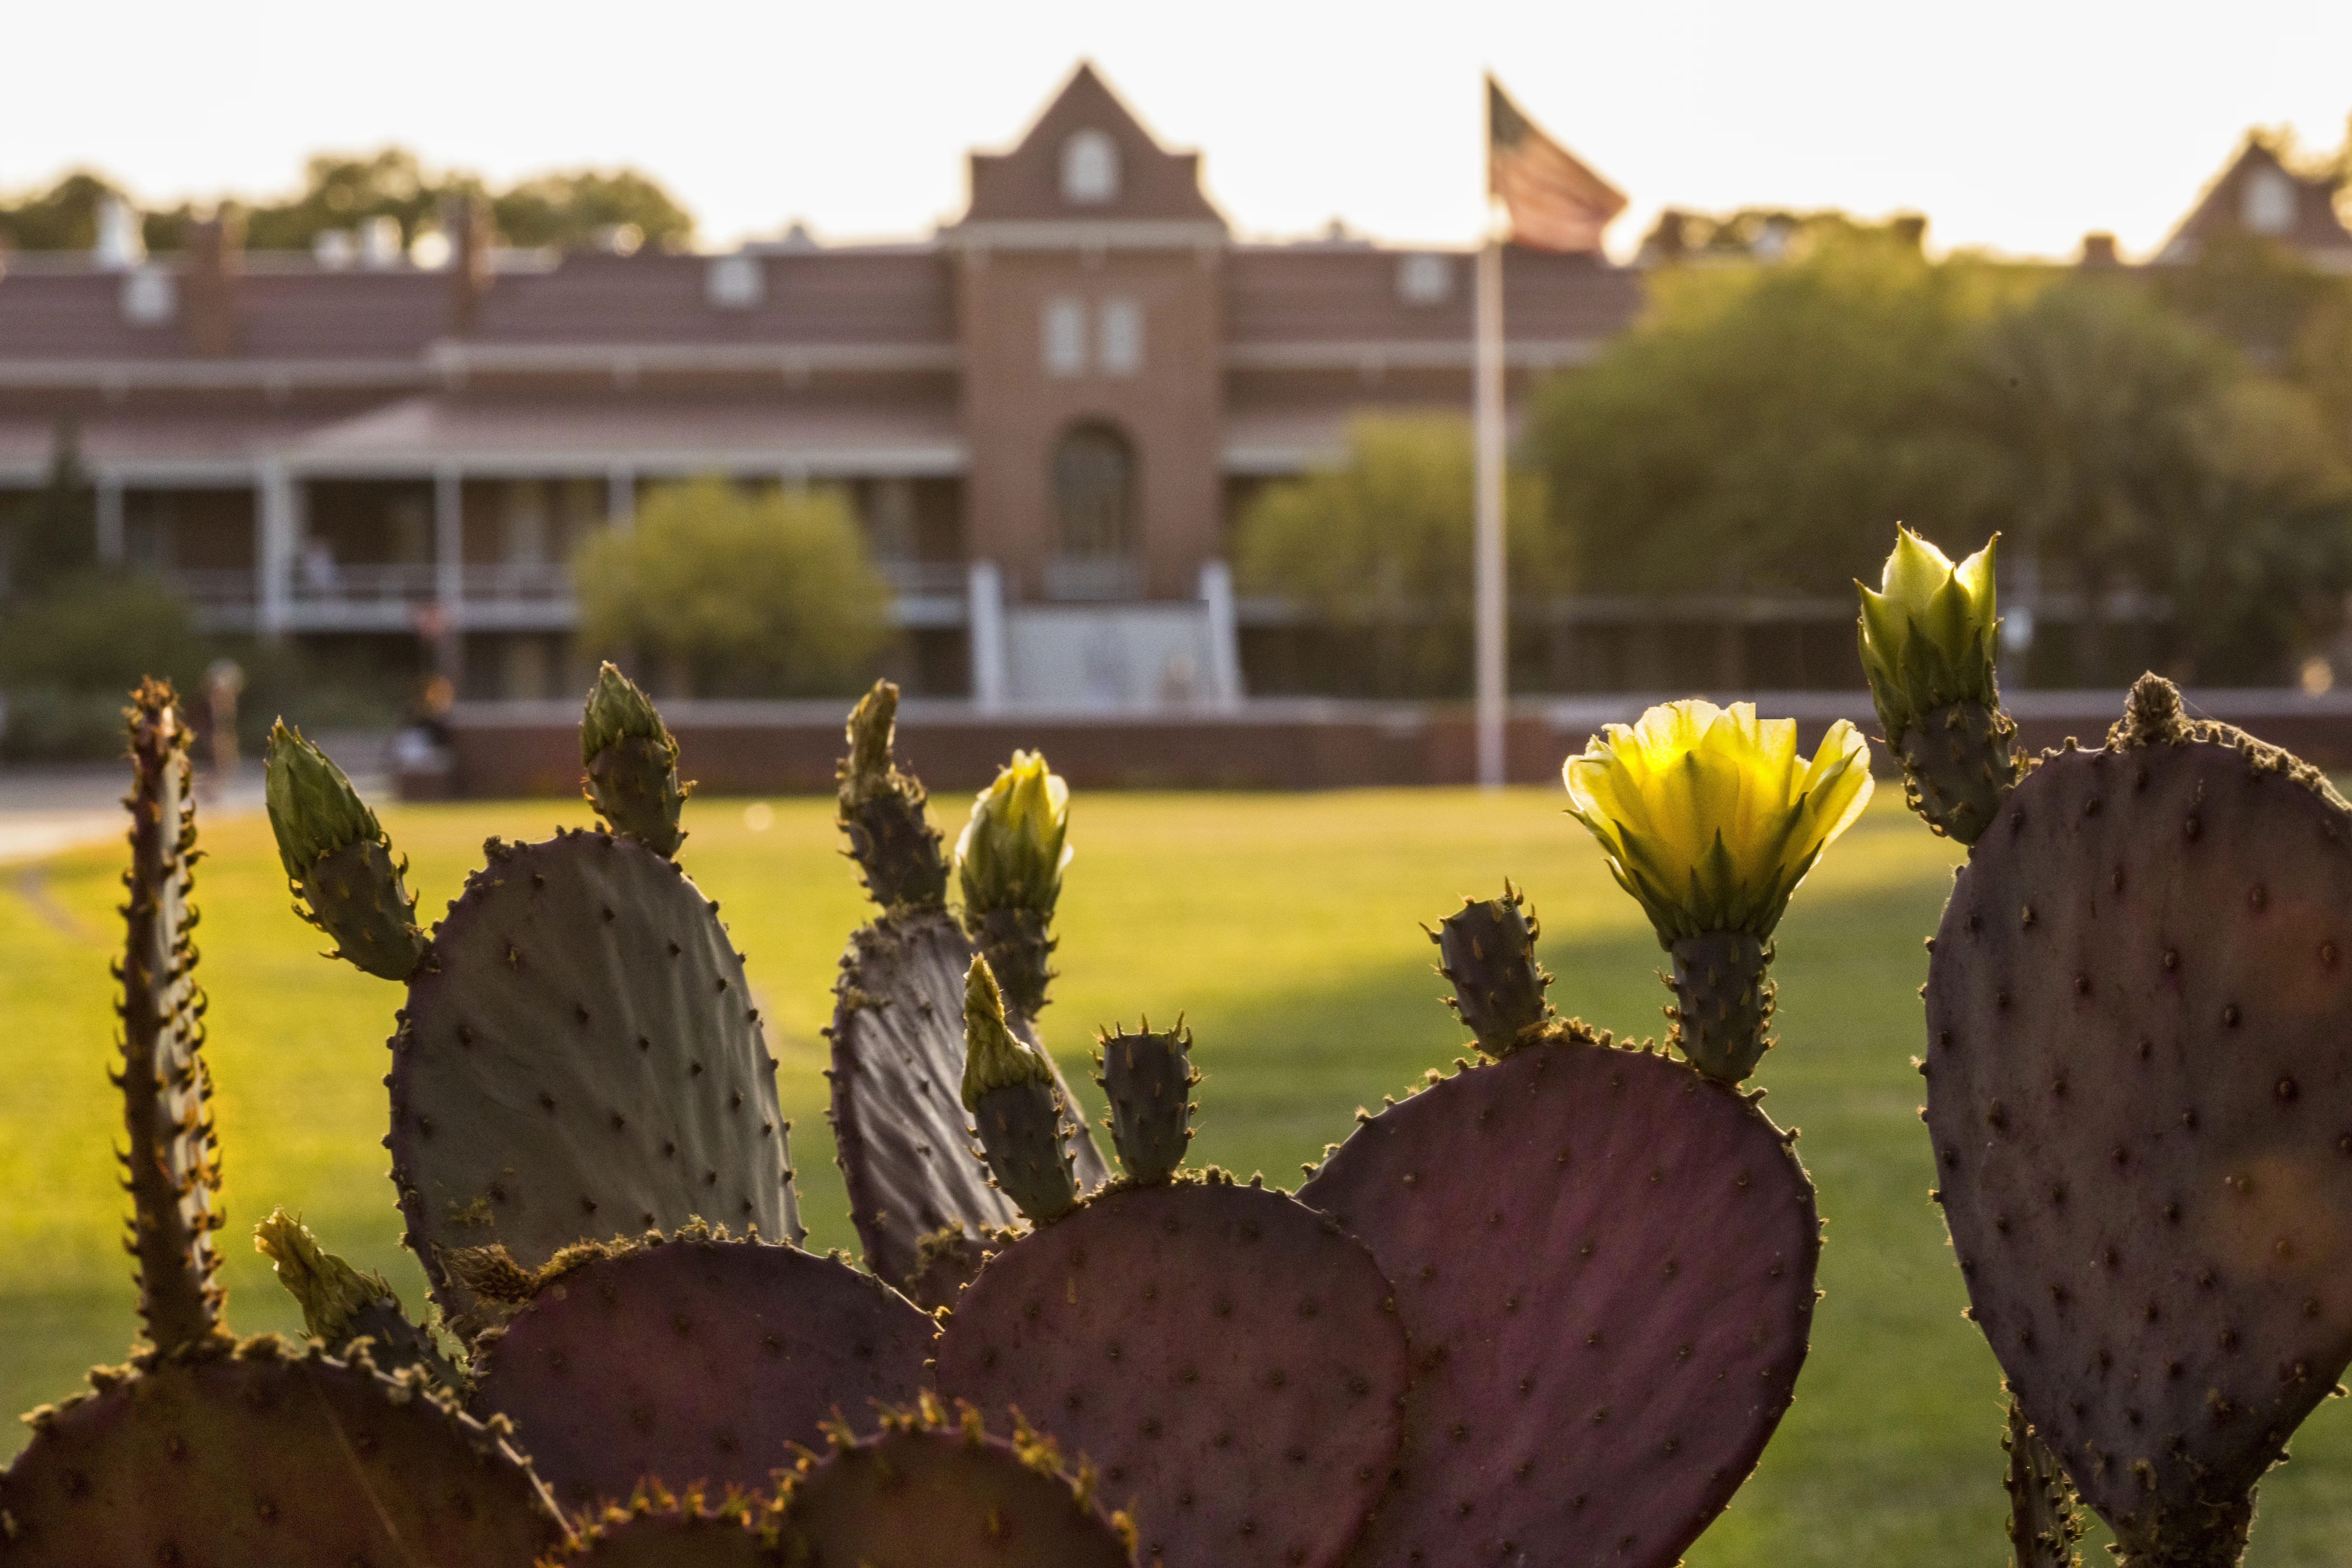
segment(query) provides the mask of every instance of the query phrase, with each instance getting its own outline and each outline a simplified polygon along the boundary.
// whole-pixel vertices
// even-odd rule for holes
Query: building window
[[[1057,528],[1056,552],[1066,559],[1101,560],[1123,559],[1132,551],[1135,465],[1129,444],[1118,431],[1101,423],[1083,423],[1067,431],[1055,449],[1052,476]]]
[[[1045,307],[1042,320],[1044,365],[1048,373],[1056,376],[1076,376],[1085,371],[1087,361],[1086,309],[1083,301],[1067,298],[1049,300]]]
[[[1399,259],[1396,287],[1399,298],[1407,304],[1425,306],[1443,304],[1451,297],[1453,289],[1453,267],[1451,259],[1445,255],[1423,252],[1407,254]]]
[[[1099,369],[1106,373],[1118,376],[1134,375],[1141,369],[1143,355],[1143,315],[1140,306],[1131,298],[1112,298],[1101,306],[1099,337]]]
[[[2273,235],[2287,234],[2294,228],[2297,214],[2297,193],[2294,180],[2276,168],[2259,168],[2252,172],[2242,191],[2243,227],[2255,234]]]
[[[1098,130],[1087,129],[1074,133],[1063,143],[1061,167],[1062,192],[1066,201],[1076,204],[1097,204],[1113,201],[1118,193],[1119,166],[1118,146],[1108,135]]]

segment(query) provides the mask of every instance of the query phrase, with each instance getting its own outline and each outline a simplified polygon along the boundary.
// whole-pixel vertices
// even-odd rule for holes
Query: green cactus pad
[[[1172,1031],[1152,1032],[1146,1022],[1141,1032],[1129,1036],[1122,1029],[1098,1036],[1099,1082],[1109,1102],[1114,1145],[1129,1179],[1140,1186],[1165,1183],[1183,1160],[1192,1135],[1190,1092],[1202,1078],[1190,1065],[1191,1035],[1181,1020]]]
[[[992,1414],[1017,1408],[1100,1467],[1108,1495],[1134,1500],[1143,1559],[1235,1568],[1327,1568],[1340,1562],[1386,1487],[1398,1448],[1409,1361],[1386,1279],[1365,1249],[1329,1220],[1283,1194],[1211,1179],[1111,1191],[997,1253],[964,1291],[940,1340],[936,1375],[941,1391]]]
[[[1386,1500],[1354,1561],[1367,1568],[1528,1561],[1614,1568],[1666,1568],[1731,1500],[1786,1410],[1808,1346],[1820,1233],[1811,1187],[1783,1136],[1749,1100],[1664,1055],[1615,1048],[1563,1026],[1549,1042],[1525,1046],[1497,1064],[1470,1067],[1369,1118],[1299,1192],[1367,1243],[1397,1288],[1397,1313],[1416,1359],[1400,1489]]]
[[[121,1158],[134,1207],[130,1248],[138,1266],[142,1314],[151,1343],[167,1353],[216,1337],[223,1292],[216,1282],[219,1164],[210,1112],[211,1079],[203,1058],[205,997],[194,980],[196,952],[188,936],[197,918],[191,903],[196,831],[185,730],[169,684],[150,680],[134,692],[128,715],[134,781],[125,803],[131,813],[131,866],[125,875],[126,945],[120,972],[122,1064],[115,1083],[122,1091],[128,1148]]]
[[[840,1432],[830,1452],[803,1460],[785,1492],[782,1531],[787,1561],[795,1568],[1132,1568],[1135,1557],[1126,1521],[1094,1504],[1088,1477],[1069,1478],[1051,1443],[1019,1428],[1012,1441],[988,1435],[968,1411],[960,1426],[929,1408],[889,1417],[880,1434],[852,1441]]]
[[[2233,1563],[2243,1543],[2254,1484],[2352,1358],[2352,815],[2310,768],[2229,730],[2181,722],[2176,693],[2147,677],[2106,750],[2054,753],[2020,783],[1959,874],[1935,941],[1927,995],[1927,1113],[1946,1218],[1973,1309],[2026,1416],[2121,1542],[2127,1562]]]
[[[562,1270],[479,1350],[475,1409],[509,1416],[543,1479],[568,1506],[625,1498],[648,1476],[675,1486],[758,1488],[790,1461],[787,1445],[822,1442],[821,1423],[831,1414],[907,1401],[923,1385],[934,1324],[898,1293],[840,1261],[786,1246],[693,1236],[630,1248]]]
[[[831,1113],[839,1160],[868,1268],[895,1287],[907,1288],[915,1274],[923,1239],[959,1222],[975,1233],[1014,1226],[1021,1217],[1012,1202],[990,1184],[976,1153],[977,1130],[960,1101],[965,1065],[963,1011],[965,982],[974,949],[951,915],[941,910],[903,909],[886,914],[855,934],[841,960],[831,1033]],[[1081,1126],[1069,1147],[1080,1191],[1100,1187],[1109,1174],[1090,1134]],[[1067,1098],[1066,1083],[1055,1066],[1056,1084]]]
[[[675,864],[629,837],[582,831],[530,845],[498,844],[438,927],[394,1040],[390,1148],[410,1242],[451,1325],[469,1336],[488,1325],[447,1254],[497,1246],[526,1270],[543,1265],[563,1246],[586,1238],[681,1228],[698,1218],[789,1241],[802,1235],[771,1059],[742,967],[710,904]]]
[[[15,1568],[74,1564],[405,1564],[426,1544],[437,1562],[526,1568],[568,1535],[551,1500],[499,1432],[464,1417],[413,1380],[384,1379],[361,1360],[343,1364],[265,1337],[236,1348],[92,1374],[96,1392],[33,1414],[34,1440],[0,1478],[0,1563]]]
[[[1534,958],[1534,946],[1540,929],[1531,912],[1524,910],[1522,894],[1507,882],[1502,898],[1490,900],[1465,900],[1463,909],[1445,918],[1433,938],[1441,950],[1440,973],[1452,983],[1454,994],[1447,1002],[1475,1035],[1482,1051],[1494,1057],[1509,1053],[1552,1014],[1544,995],[1551,980]]]
[[[897,766],[894,756],[898,686],[879,680],[851,714],[845,729],[850,749],[837,767],[838,820],[870,896],[885,909],[906,905],[937,909],[944,905],[948,862],[940,835],[928,820],[926,789],[916,777]]]
[[[367,973],[392,980],[405,980],[414,973],[425,949],[425,938],[414,921],[415,903],[384,841],[361,841],[321,857],[298,883],[312,922],[337,940],[335,954]]]

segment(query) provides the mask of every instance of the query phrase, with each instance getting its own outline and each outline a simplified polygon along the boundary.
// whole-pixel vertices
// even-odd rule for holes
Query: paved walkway
[[[0,767],[0,866],[33,861],[83,844],[120,839],[129,825],[121,800],[130,783],[127,764]],[[199,811],[206,821],[262,810],[264,777],[259,758],[247,758],[224,790],[214,790],[209,780],[200,781]],[[385,750],[382,736],[321,737],[331,754],[352,768],[357,789],[373,802],[386,802],[391,796],[379,760]]]

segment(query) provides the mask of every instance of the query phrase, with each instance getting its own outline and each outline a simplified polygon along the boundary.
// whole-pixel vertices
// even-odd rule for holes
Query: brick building
[[[459,223],[447,265],[426,270],[397,254],[241,255],[229,230],[202,225],[178,258],[152,264],[109,255],[10,257],[0,281],[0,487],[38,485],[61,422],[70,418],[99,493],[100,550],[168,574],[214,626],[377,648],[383,662],[423,663],[422,627],[471,695],[548,696],[580,686],[567,559],[590,531],[628,527],[645,487],[695,474],[845,488],[891,580],[911,685],[992,703],[1215,698],[1237,689],[1234,601],[1221,564],[1233,513],[1253,486],[1332,456],[1359,410],[1469,406],[1470,256],[1346,238],[1275,245],[1239,241],[1203,189],[1197,154],[1166,151],[1090,68],[1081,67],[1010,151],[971,155],[968,209],[928,238],[898,246],[751,245],[727,255],[538,255],[498,251],[481,226]],[[1596,257],[1512,252],[1506,282],[1512,388],[1591,356],[1638,308],[1638,279]]]

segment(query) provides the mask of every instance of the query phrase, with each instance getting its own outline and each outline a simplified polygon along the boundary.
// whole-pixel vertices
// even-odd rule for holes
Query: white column
[[[1507,710],[1506,620],[1504,338],[1501,242],[1491,239],[1479,252],[1475,287],[1475,411],[1476,473],[1474,566],[1475,591],[1476,752],[1477,780],[1483,789],[1499,789],[1505,781],[1505,728]]]
[[[636,506],[636,477],[635,472],[626,466],[615,465],[607,471],[607,524],[616,531],[628,532],[635,527]]]
[[[101,470],[95,478],[96,548],[99,558],[102,562],[120,563],[125,559],[124,486],[120,475]]]
[[[454,632],[463,595],[463,499],[461,473],[454,466],[446,465],[436,469],[434,476],[434,556],[436,596]]]
[[[1203,562],[1199,572],[1199,596],[1205,608],[1209,645],[1207,677],[1208,693],[1214,706],[1223,707],[1239,706],[1243,695],[1233,579],[1229,564],[1220,559]]]
[[[970,564],[968,577],[968,610],[972,702],[982,714],[1003,711],[1009,697],[1009,676],[1002,579],[995,562],[977,559]]]
[[[284,636],[290,616],[292,570],[298,530],[295,486],[281,459],[273,456],[263,459],[257,476],[256,516],[257,628],[265,639],[275,642]]]

